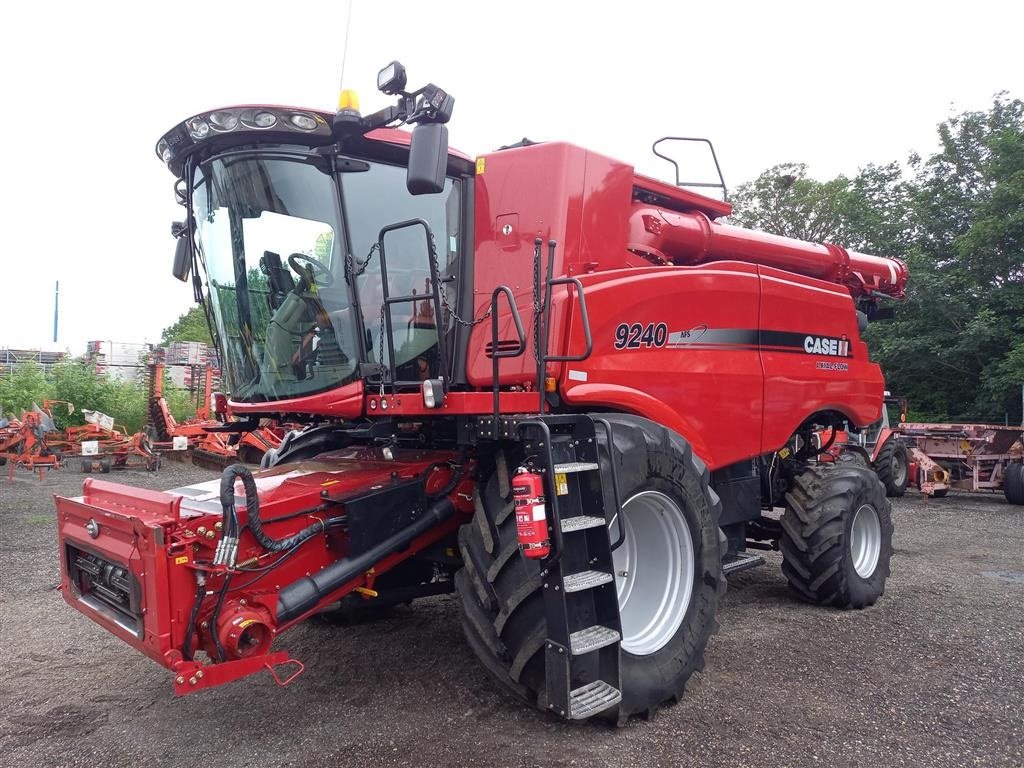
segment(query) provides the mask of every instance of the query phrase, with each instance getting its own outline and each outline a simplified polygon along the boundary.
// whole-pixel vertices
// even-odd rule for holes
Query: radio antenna
[[[344,44],[343,45],[343,57],[341,65],[341,73],[339,87],[339,93],[343,88],[344,84],[345,64],[346,66],[349,38],[349,34],[351,25],[352,7],[354,0],[348,0],[348,7],[346,20]]]

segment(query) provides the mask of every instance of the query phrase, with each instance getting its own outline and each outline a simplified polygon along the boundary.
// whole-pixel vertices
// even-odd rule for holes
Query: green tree
[[[876,352],[889,374],[892,387],[908,394],[919,409],[937,418],[1021,421],[1020,387],[1024,381],[1024,102],[998,95],[989,110],[962,113],[939,125],[940,150],[925,160],[915,156],[910,159],[917,178],[911,202],[913,246],[907,257],[911,271],[911,294],[893,324],[871,329]]]
[[[49,390],[43,369],[33,361],[28,361],[20,364],[12,370],[8,376],[0,375],[0,407],[5,415],[9,417],[19,417],[22,411],[30,410],[33,404],[42,405],[43,400],[49,398]]]
[[[208,325],[202,306],[197,304],[179,317],[177,321],[163,330],[160,344],[165,345],[175,342],[185,342],[192,341],[212,344]]]
[[[912,189],[903,179],[898,165],[894,163],[882,166],[870,165],[851,178],[842,175],[824,182],[809,177],[806,164],[788,163],[769,168],[752,181],[741,185],[735,190],[732,200],[734,211],[729,219],[739,225],[771,233],[817,243],[835,243],[854,250],[869,251],[899,256],[906,251],[909,243],[908,200]]]
[[[872,323],[866,335],[874,357],[882,364],[890,390],[908,396],[914,411],[920,418],[1021,421],[1020,388],[1024,380],[1024,102],[999,95],[989,110],[959,114],[938,126],[940,150],[926,159],[910,157],[911,178],[904,179],[897,164],[869,166],[850,179],[844,176],[822,182],[810,178],[801,163],[773,167],[735,191],[733,220],[756,229],[818,242],[834,242],[853,249],[907,260],[911,275],[906,302],[896,305],[896,319],[890,323]]]

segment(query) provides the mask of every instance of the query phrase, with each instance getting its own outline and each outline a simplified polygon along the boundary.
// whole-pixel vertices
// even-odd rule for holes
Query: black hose
[[[196,598],[189,617],[183,648],[183,656],[186,661],[191,661],[193,658],[192,641],[195,630],[198,614],[205,596],[205,583],[197,583]]]
[[[217,601],[209,620],[209,628],[218,656],[220,662],[226,661],[226,654],[222,646],[217,629],[217,624],[225,596],[228,590],[232,575],[230,573],[226,575],[218,595]]]
[[[424,474],[424,486],[434,468],[449,466],[453,471],[451,477],[444,487],[432,494],[428,494],[428,499],[432,501],[448,496],[452,492],[462,479],[464,472],[464,467],[467,453],[467,449],[463,445],[460,449],[458,457],[454,462],[439,462],[431,465]]]
[[[234,483],[237,478],[241,478],[245,492],[245,501],[248,519],[248,526],[257,542],[268,551],[277,552],[292,549],[311,537],[326,530],[326,522],[319,521],[286,538],[280,539],[273,539],[265,533],[259,514],[259,500],[256,485],[251,472],[245,465],[236,463],[227,467],[222,474],[220,492],[220,498],[225,519],[225,527],[229,525],[228,518],[236,522]]]

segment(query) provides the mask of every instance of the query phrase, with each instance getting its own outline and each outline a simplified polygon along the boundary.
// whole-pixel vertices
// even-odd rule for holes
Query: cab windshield
[[[458,252],[458,185],[450,179],[444,193],[414,197],[406,191],[402,168],[376,163],[357,164],[363,170],[342,172],[340,185],[327,160],[300,152],[266,149],[229,151],[197,167],[192,194],[198,252],[206,271],[208,298],[219,341],[225,385],[234,400],[253,402],[297,397],[336,388],[356,379],[361,358],[390,367],[390,349],[382,335],[383,286],[376,244],[381,227],[416,217],[426,220],[436,238],[440,274],[451,275]],[[428,301],[389,305],[397,380],[417,379],[439,375],[438,330]],[[423,294],[431,290],[425,236],[410,229],[386,236],[388,296]],[[357,311],[352,282],[359,291],[361,312]]]

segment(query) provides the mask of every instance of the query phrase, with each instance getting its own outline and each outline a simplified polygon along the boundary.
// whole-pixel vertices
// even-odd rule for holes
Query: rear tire
[[[1012,463],[1007,466],[1003,484],[1004,495],[1008,503],[1019,505],[1024,505],[1024,464],[1018,463]]]
[[[798,476],[786,496],[787,506],[781,520],[782,528],[781,549],[783,556],[782,570],[793,590],[805,601],[843,608],[861,608],[871,605],[883,594],[886,579],[890,573],[893,529],[890,508],[884,488],[873,471],[852,465],[813,466]]]
[[[909,460],[906,447],[895,437],[890,437],[879,451],[875,464],[875,470],[886,491],[887,497],[901,497],[906,493],[909,477]]]
[[[709,484],[709,471],[680,436],[647,420],[615,414],[606,416],[613,426],[614,452],[625,516],[631,515],[629,501],[648,491],[644,499],[667,497],[673,503],[660,505],[660,515],[680,514],[689,538],[693,569],[692,590],[677,627],[658,637],[643,655],[621,650],[620,676],[623,697],[619,709],[620,722],[632,714],[652,715],[661,704],[679,699],[690,676],[704,667],[704,649],[716,625],[715,618],[720,594],[725,590],[718,523],[721,503]],[[490,674],[508,691],[544,710],[545,670],[543,647],[547,631],[539,564],[520,555],[508,479],[518,456],[498,454],[496,472],[477,490],[474,520],[460,529],[459,542],[465,567],[455,575],[463,611],[463,626],[467,641]],[[637,515],[650,516],[650,504],[637,503]],[[624,640],[631,632],[624,622]]]

